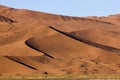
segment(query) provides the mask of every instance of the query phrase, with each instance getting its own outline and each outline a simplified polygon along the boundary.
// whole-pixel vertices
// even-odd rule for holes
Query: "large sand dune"
[[[100,17],[75,17],[59,15],[45,13],[43,12],[32,11],[23,9],[17,9],[11,8],[4,6],[1,5],[0,8],[0,62],[1,60],[0,67],[0,74],[3,75],[33,75],[44,74],[65,75],[69,75],[90,74],[119,74],[120,72],[120,61],[119,63],[120,57],[120,45],[119,37],[120,39],[119,15],[104,17],[98,18]]]

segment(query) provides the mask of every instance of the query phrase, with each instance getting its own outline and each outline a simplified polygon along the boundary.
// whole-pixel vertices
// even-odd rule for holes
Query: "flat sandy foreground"
[[[74,76],[48,76],[44,75],[42,76],[0,76],[0,80],[120,80],[120,76],[116,75],[110,75],[112,76],[108,75],[103,75],[105,76],[101,75],[102,76],[96,75],[88,75]]]

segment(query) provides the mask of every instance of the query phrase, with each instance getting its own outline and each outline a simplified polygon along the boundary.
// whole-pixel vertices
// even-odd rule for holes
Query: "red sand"
[[[0,6],[0,62],[1,60],[0,67],[0,74],[3,75],[14,75],[18,74],[23,75],[27,75],[44,74],[47,72],[48,74],[61,75],[69,75],[90,74],[120,74],[120,44],[119,40],[120,36],[120,26],[119,28],[120,23],[119,21],[120,15],[113,15],[106,17],[73,17],[69,16],[57,15],[40,12],[33,11],[22,9],[16,9],[3,6]],[[54,27],[53,28],[53,29],[49,27],[50,26]]]

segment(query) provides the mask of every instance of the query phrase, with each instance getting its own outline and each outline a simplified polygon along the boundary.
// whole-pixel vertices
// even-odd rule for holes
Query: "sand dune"
[[[114,67],[117,63],[118,65],[117,60],[119,60],[119,56],[115,53],[119,53],[119,51],[117,48],[118,51],[115,51],[117,50],[108,46],[106,46],[99,44],[94,44],[89,41],[85,42],[83,42],[87,40],[82,41],[78,41],[73,38],[68,37],[59,33],[53,35],[38,39],[34,38],[32,38],[26,41],[26,44],[32,48],[36,50],[44,52],[48,55],[52,56],[54,58],[52,58],[48,56],[50,58],[54,61],[55,60],[61,60],[64,64],[64,62],[70,67],[66,67],[62,66],[65,71],[64,72],[63,70],[64,74],[69,74],[69,75],[73,73],[73,74],[77,75],[75,74],[87,73],[85,74],[89,73],[107,73],[107,74],[109,73],[113,74],[118,72],[114,71],[118,68],[116,67],[111,73],[112,68],[114,64]],[[78,67],[79,63],[80,65],[85,64],[86,68],[86,69]],[[101,68],[107,68],[111,69],[110,71],[105,71],[107,70],[102,71]],[[97,72],[95,70],[94,72],[95,66],[97,66]],[[73,70],[69,70],[72,66]],[[82,63],[82,60],[85,60],[84,63]],[[115,60],[113,57],[113,56],[117,58]],[[76,65],[71,65],[68,63],[74,64]],[[77,62],[71,62],[75,60]],[[91,65],[92,66],[87,66],[87,65]],[[98,65],[95,65],[96,63]],[[79,70],[81,71],[76,71]],[[69,72],[70,72],[72,73],[68,73]],[[77,61],[78,59],[78,63]],[[93,64],[94,62],[95,64]]]
[[[120,26],[120,21],[119,23],[120,18],[120,14],[116,14],[114,15],[110,15],[106,17],[106,16],[101,17],[91,16],[86,18],[88,18],[93,20],[97,20],[107,22]]]
[[[119,53],[120,55],[119,37],[120,39],[119,15],[115,15],[106,17],[76,17],[60,15],[51,14],[23,9],[17,9],[11,8],[4,6],[0,6],[0,61],[1,59],[0,68],[0,74],[3,75],[30,75],[45,74],[45,73],[57,75],[70,75],[91,74],[119,74],[120,72],[120,64],[119,62],[120,58]],[[55,27],[50,27],[50,26],[54,26]]]
[[[4,16],[0,16],[0,22],[6,22],[10,24],[15,23],[13,22],[17,22]]]
[[[74,39],[78,40],[77,40],[92,46],[100,48],[100,49],[106,50],[106,51],[118,52],[119,53],[120,52],[120,49],[119,48],[111,47],[111,46],[108,46],[104,43],[104,45],[99,43],[96,43],[96,41],[90,41],[90,40],[86,40],[89,39],[88,37],[87,39],[81,38],[81,33],[78,31],[77,32],[66,33],[66,32],[60,31],[60,30],[55,29],[54,27],[50,26],[50,28],[57,31],[65,35],[68,36]],[[104,30],[101,30],[101,33],[103,33],[104,32]],[[90,35],[90,34],[88,34],[88,36],[92,36],[92,34]],[[116,44],[113,41],[112,43]],[[103,39],[101,39],[101,42],[104,38]],[[87,32],[89,33],[90,31]],[[92,31],[94,31],[93,29]],[[105,38],[106,40],[107,38]],[[117,37],[117,38],[119,38]],[[100,40],[100,38],[99,39]],[[85,32],[85,31],[84,32]],[[107,32],[107,31],[106,31]],[[83,34],[84,35],[84,34]],[[106,36],[105,36],[106,37]],[[93,38],[93,37],[92,37]],[[104,40],[105,41],[105,40]],[[110,41],[110,40],[109,40]],[[117,40],[116,41],[117,41]]]
[[[90,54],[90,53],[94,55],[93,51],[94,52],[96,52],[100,50],[98,49],[94,50],[96,49],[92,47],[80,42],[65,36],[61,34],[57,34],[43,38],[40,39],[36,38],[38,39],[33,38],[26,41],[26,44],[32,47],[33,48],[34,48],[47,54],[55,58],[61,58],[59,59],[63,58],[67,59],[68,56],[68,60],[70,58],[78,57],[78,55],[82,55],[81,56],[83,55],[79,53],[81,52],[82,53]],[[90,48],[91,51],[85,51],[86,47],[88,49]],[[84,47],[85,45],[85,49]],[[87,54],[86,56],[88,56]],[[30,44],[31,43],[33,44]]]
[[[27,74],[33,72],[34,72],[34,71],[25,66],[18,63],[14,61],[10,60],[7,58],[3,56],[1,56],[0,59],[1,63],[0,64],[0,73],[6,75],[15,75],[15,73],[18,74]]]

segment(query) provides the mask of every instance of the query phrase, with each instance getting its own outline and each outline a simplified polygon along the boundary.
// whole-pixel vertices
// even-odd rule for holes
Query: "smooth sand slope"
[[[93,42],[89,41],[90,40],[85,40],[79,37],[76,38],[80,38],[77,40],[76,40],[66,36],[59,33],[51,36],[50,36],[38,39],[34,38],[32,38],[26,41],[26,44],[31,47],[39,51],[45,52],[46,53],[53,57],[54,61],[56,59],[58,59],[64,62],[65,60],[66,64],[69,63],[70,63],[66,69],[70,69],[68,68],[71,67],[76,70],[73,70],[75,71],[70,70],[71,73],[67,73],[70,71],[63,71],[67,74],[79,74],[84,73],[88,74],[95,73],[113,73],[113,74],[116,73],[117,68],[118,67],[114,65],[116,65],[118,64],[119,56],[119,52],[118,48],[117,50],[110,46],[107,46]],[[110,69],[110,71],[106,71],[108,70],[103,68],[106,68]],[[81,63],[81,62],[83,59],[85,63]],[[117,58],[115,60],[113,57],[113,56]],[[76,67],[79,67],[79,69],[76,69]],[[82,69],[83,64],[84,64],[84,67]],[[73,64],[75,63],[75,65],[70,65]],[[80,68],[80,63],[81,65],[81,67]],[[105,70],[100,69],[102,68]],[[77,36],[73,37],[75,38]],[[113,68],[112,68],[113,66],[115,67]],[[77,62],[73,62],[74,61],[75,61]],[[76,71],[79,70],[81,71]],[[117,72],[119,72],[118,70]],[[71,36],[71,33],[70,34]]]
[[[65,75],[69,75],[90,74],[116,74],[120,73],[120,62],[119,64],[120,56],[120,48],[119,44],[120,32],[119,34],[120,29],[119,25],[115,24],[113,19],[110,21],[105,18],[109,18],[110,17],[106,17],[101,20],[96,18],[90,17],[84,17],[86,18],[78,17],[74,17],[59,15],[50,14],[46,13],[33,11],[22,9],[17,9],[11,8],[4,6],[0,6],[0,60],[2,61],[0,64],[0,74],[3,75],[38,75],[42,74]]]
[[[27,74],[33,72],[33,71],[34,70],[30,69],[24,65],[17,62],[11,60],[3,56],[1,56],[0,59],[1,63],[0,64],[0,72],[1,74],[12,75],[16,73],[23,74]]]

